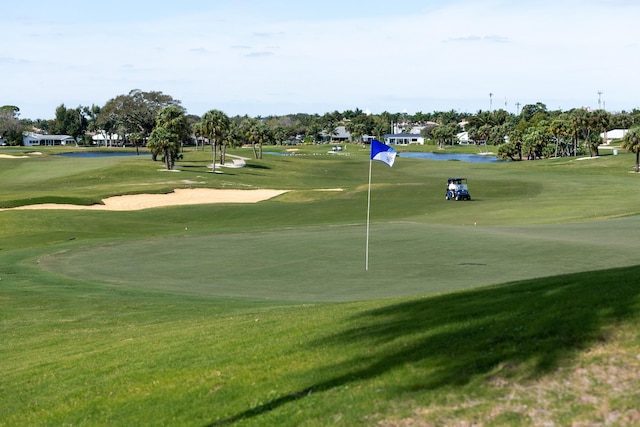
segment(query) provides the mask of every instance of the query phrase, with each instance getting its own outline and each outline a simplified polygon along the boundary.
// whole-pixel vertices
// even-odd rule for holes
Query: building
[[[346,142],[350,140],[351,138],[351,134],[347,131],[346,130],[345,126],[337,126],[335,129],[333,134],[329,135],[328,136],[326,132],[323,132],[323,135],[329,137],[330,141],[335,143],[338,142]]]
[[[606,145],[610,144],[611,142],[620,141],[629,130],[627,129],[613,129],[611,130],[600,134],[600,136],[603,140]]]
[[[32,133],[28,133],[23,136],[23,146],[50,146],[65,145],[69,144],[72,145],[76,145],[76,140],[72,136],[66,135],[47,135]]]
[[[100,131],[92,136],[92,144],[100,146],[102,145],[107,146],[119,146],[122,142],[122,138],[119,134],[115,133],[108,133]]]
[[[384,136],[385,144],[390,145],[402,145],[417,144],[424,145],[425,139],[420,134],[406,133],[398,133],[396,134],[385,134]]]
[[[463,131],[465,132],[461,132],[456,135],[457,141],[461,144],[468,144],[470,143],[469,132],[467,131]]]

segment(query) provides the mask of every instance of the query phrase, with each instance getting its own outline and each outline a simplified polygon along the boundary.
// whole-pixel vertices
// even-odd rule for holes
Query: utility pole
[[[516,105],[515,103],[517,110],[516,116],[517,115],[521,114],[519,112],[520,102],[516,102]]]
[[[490,101],[490,105],[489,112],[493,111],[492,110],[492,99],[493,93],[489,93]]]
[[[598,93],[598,109],[601,109],[601,96],[603,92],[601,91],[596,92]]]

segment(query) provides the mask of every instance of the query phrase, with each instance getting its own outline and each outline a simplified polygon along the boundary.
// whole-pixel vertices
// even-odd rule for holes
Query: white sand
[[[15,159],[28,158],[31,156],[27,155],[14,155],[4,154],[0,154],[0,158],[9,159]],[[34,155],[42,155],[42,153],[40,152],[30,152],[27,154]]]
[[[41,204],[22,206],[10,209],[21,210],[56,209],[75,210],[129,211],[160,207],[184,205],[223,203],[255,203],[272,198],[287,192],[287,190],[270,190],[266,189],[258,190],[204,189],[177,189],[168,194],[146,194],[115,196],[103,200],[103,204],[98,204],[89,206],[66,204]]]
[[[20,156],[4,154],[0,154],[0,158],[11,159],[26,158],[30,157],[25,155]]]

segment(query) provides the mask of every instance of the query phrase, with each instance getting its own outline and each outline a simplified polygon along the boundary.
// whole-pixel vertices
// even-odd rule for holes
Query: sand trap
[[[0,154],[0,158],[11,159],[26,158],[30,157],[25,155],[20,156],[4,154]]]
[[[49,209],[74,210],[130,211],[161,207],[185,205],[223,203],[255,203],[272,198],[287,192],[287,190],[270,190],[266,189],[258,190],[203,189],[177,189],[170,194],[146,194],[115,196],[103,200],[103,204],[98,204],[89,206],[66,204],[43,204],[29,205],[12,208],[10,210],[38,210]]]

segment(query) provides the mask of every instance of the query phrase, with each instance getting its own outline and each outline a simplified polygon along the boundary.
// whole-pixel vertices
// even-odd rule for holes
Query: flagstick
[[[369,235],[370,213],[371,186],[372,164],[372,160],[370,159],[369,177],[368,188],[367,216],[366,231],[366,243],[365,266],[365,270],[368,271],[369,253]]]

